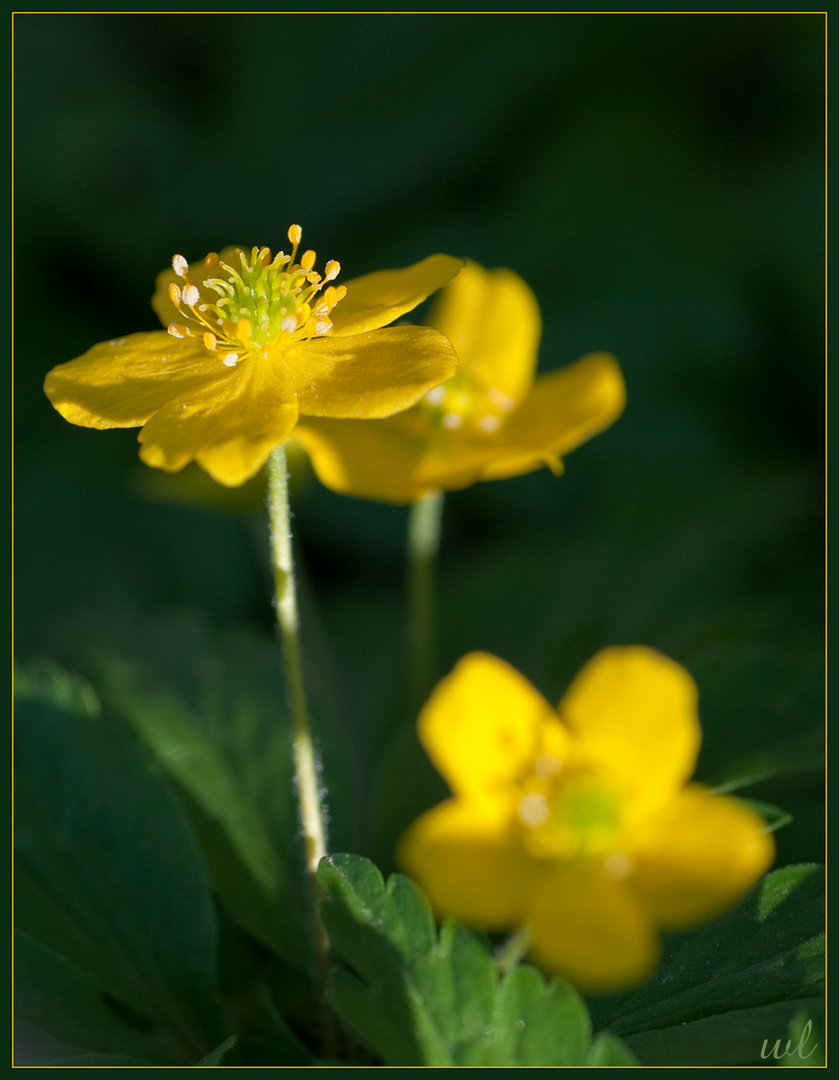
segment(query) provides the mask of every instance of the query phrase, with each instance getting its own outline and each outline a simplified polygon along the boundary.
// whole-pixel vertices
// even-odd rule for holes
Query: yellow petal
[[[140,433],[141,457],[146,464],[169,471],[177,471],[194,459],[218,482],[231,487],[239,486],[259,471],[272,450],[292,434],[297,418],[297,406],[277,380],[268,364],[247,360],[233,370],[233,378],[221,388],[214,388],[204,394],[189,394],[168,403],[153,416]]]
[[[425,392],[450,376],[457,364],[457,357],[449,342],[438,332],[420,326],[403,326],[347,337],[329,336],[308,340],[279,354],[274,361],[277,373],[285,385],[296,395],[301,414],[313,416],[366,419],[384,417],[405,409],[415,403]]]
[[[492,388],[518,402],[526,395],[534,376],[541,325],[539,309],[533,292],[517,274],[505,269],[486,271],[475,263],[467,262],[463,269],[439,295],[427,323],[447,336],[461,358],[460,370],[486,388]]]
[[[196,342],[186,339],[176,339],[162,330],[149,333],[139,333],[98,344],[77,359],[57,366],[46,377],[44,389],[52,404],[65,419],[77,425],[102,429],[140,426],[167,402],[181,395],[222,386],[231,379],[231,372],[216,359],[210,358]]]
[[[636,867],[631,879],[633,885],[664,929],[682,929],[716,915],[741,897],[770,866],[774,856],[774,842],[763,821],[746,806],[732,798],[714,794],[698,785],[689,785],[682,793],[650,821],[638,838],[638,847],[634,855]]]
[[[456,800],[450,800],[436,807],[417,820],[401,839],[397,854],[398,864],[418,882],[427,894],[439,917],[451,916],[473,926],[501,929],[513,927],[519,923],[530,890],[534,864],[508,829],[506,820],[501,816],[483,813],[481,809]]]
[[[492,436],[480,436],[471,431],[438,429],[429,434],[426,453],[417,471],[417,478],[426,488],[449,491],[461,489],[481,480],[501,479],[524,474],[548,464],[556,474],[561,474],[564,467],[559,459],[544,450],[524,448],[518,443],[511,443],[506,437],[503,430]]]
[[[581,862],[548,865],[544,876],[532,891],[528,913],[532,941],[531,954],[534,960],[547,971],[564,976],[582,990],[592,992],[618,989],[638,983],[651,974],[658,957],[658,942],[654,924],[642,905],[625,883],[612,879],[598,863]]]
[[[512,667],[490,654],[474,652],[461,659],[450,674],[438,684],[419,717],[419,736],[429,756],[454,793],[489,801],[506,798],[505,794],[530,767],[540,751],[540,734],[544,724],[557,724],[555,712],[529,682]]]
[[[638,647],[603,649],[581,670],[559,705],[559,714],[575,737],[575,752],[580,760],[595,771],[611,775],[633,800],[627,812],[641,818],[674,796],[694,770],[701,734],[697,716],[697,689],[690,675],[679,664],[648,648]]]
[[[569,452],[609,426],[623,411],[626,399],[624,382],[617,361],[607,353],[596,353],[587,356],[563,369],[538,377],[525,401],[509,416],[499,433],[500,440],[512,450],[516,449],[562,455]]]
[[[412,503],[430,490],[414,478],[425,448],[423,440],[400,415],[389,419],[365,421],[302,418],[295,433],[309,455],[314,469],[321,482],[330,489],[343,494],[395,503]]]
[[[463,261],[444,254],[436,254],[403,269],[378,271],[346,282],[347,294],[336,306],[330,316],[333,324],[332,334],[341,336],[358,334],[385,326],[414,308],[435,291],[448,283],[458,272],[463,265]]]

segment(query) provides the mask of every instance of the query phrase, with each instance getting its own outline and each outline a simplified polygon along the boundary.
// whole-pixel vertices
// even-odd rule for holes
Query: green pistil
[[[616,794],[599,784],[582,778],[567,782],[556,799],[552,802],[550,816],[552,824],[563,832],[574,837],[581,853],[593,853],[610,845],[619,830],[621,817],[619,800]]]

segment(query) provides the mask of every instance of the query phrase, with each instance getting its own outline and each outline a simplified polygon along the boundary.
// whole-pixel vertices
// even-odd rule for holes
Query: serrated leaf
[[[628,1066],[635,1066],[639,1064],[637,1059],[617,1037],[604,1030],[596,1036],[589,1049],[585,1062],[586,1066],[599,1067]]]
[[[99,988],[139,1013],[169,1027],[186,1049],[202,1049],[216,1039],[218,1020],[215,963],[215,919],[208,882],[195,842],[171,796],[126,734],[107,720],[65,711],[30,699],[18,704],[16,719],[16,810],[18,877],[17,916],[19,928],[84,971]]]
[[[590,1023],[584,1003],[571,986],[557,979],[549,983],[533,968],[521,965],[500,979],[485,944],[474,935],[447,921],[438,936],[428,901],[413,882],[396,873],[386,883],[373,863],[353,855],[334,855],[322,860],[317,877],[326,896],[320,911],[333,948],[345,965],[335,967],[330,982],[330,998],[340,1019],[359,1040],[386,1065],[584,1065],[590,1046]]]
[[[668,940],[656,975],[640,989],[589,1003],[596,1026],[607,1026],[622,1038],[643,1064],[703,1064],[734,1065],[758,1063],[762,1039],[780,1036],[804,1001],[819,995],[824,978],[823,903],[822,869],[816,865],[785,867],[766,876],[740,905],[724,916],[691,933]]]

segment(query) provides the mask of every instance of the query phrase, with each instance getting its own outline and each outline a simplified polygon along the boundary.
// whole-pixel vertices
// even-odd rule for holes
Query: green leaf
[[[737,908],[697,931],[671,938],[666,944],[661,962],[653,979],[637,990],[590,1002],[596,1027],[607,1026],[622,1038],[644,1065],[758,1065],[763,1041],[784,1036],[793,1017],[805,1004],[818,999],[824,978],[823,903],[822,869],[816,865],[785,867],[766,876]]]
[[[775,832],[793,822],[793,817],[787,811],[770,803],[749,799],[741,799],[740,801],[765,820],[769,832]]]
[[[124,716],[184,795],[184,802],[222,907],[235,922],[284,960],[304,971],[312,966],[310,939],[304,917],[308,906],[291,749],[291,731],[281,653],[274,637],[235,628],[220,637],[198,618],[182,617],[149,624],[141,648],[115,642],[88,661],[101,699]],[[354,817],[356,800],[342,791],[350,752],[336,750],[337,738],[330,719],[322,717],[316,694],[311,706],[319,756],[324,758],[323,780],[333,814],[332,832],[337,833]]]
[[[385,1065],[585,1065],[590,1045],[590,1023],[583,1001],[571,986],[558,979],[548,983],[533,967],[519,966],[500,979],[484,942],[448,921],[438,935],[429,903],[415,884],[400,874],[391,875],[386,885],[375,865],[355,855],[333,855],[322,861],[317,875],[326,897],[320,911],[333,948],[345,966],[335,966],[330,981],[330,998],[341,1021]],[[607,1046],[595,1052],[605,1056]],[[611,1055],[620,1056],[613,1045]]]
[[[185,804],[216,890],[230,916],[280,956],[304,967],[308,960],[307,939],[302,920],[303,898],[297,885],[297,852],[289,852],[297,832],[296,812],[289,799],[281,796],[292,789],[289,740],[283,724],[264,724],[262,709],[240,699],[229,713],[226,733],[219,735],[219,725],[208,730],[206,711],[201,718],[174,694],[152,689],[130,665],[107,656],[98,662],[105,697],[125,716],[160,763],[187,797]],[[266,806],[265,791],[279,790],[282,805],[271,795]],[[249,744],[250,754],[242,760],[242,741]],[[207,686],[205,693],[207,712],[213,695]]]
[[[594,1067],[631,1066],[638,1066],[638,1060],[617,1037],[606,1030],[598,1034],[593,1041],[586,1057],[585,1064]]]
[[[789,1028],[789,1037],[786,1043],[781,1043],[776,1052],[775,1046],[762,1048],[761,1054],[762,1058],[768,1058],[770,1054],[776,1059],[780,1056],[779,1065],[789,1067],[803,1066],[812,1067],[825,1067],[825,1004],[823,1000],[803,1008],[794,1016]]]
[[[196,1063],[196,1067],[205,1066],[215,1066],[219,1065],[221,1059],[226,1052],[236,1045],[237,1040],[236,1036],[230,1036],[217,1046],[208,1054]]]
[[[152,1039],[128,1026],[108,1004],[94,980],[80,968],[55,952],[39,944],[18,931],[15,936],[15,1065],[118,1064],[150,1065],[177,1064]]]
[[[84,971],[99,988],[130,1009],[169,1028],[191,1060],[217,1041],[219,1022],[215,961],[216,924],[207,878],[193,838],[169,792],[130,739],[107,719],[70,712],[33,699],[18,703],[16,721],[16,811],[17,843],[16,908],[19,928]]]

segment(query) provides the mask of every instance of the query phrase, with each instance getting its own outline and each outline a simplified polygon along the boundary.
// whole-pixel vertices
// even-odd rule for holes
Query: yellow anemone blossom
[[[521,277],[506,269],[488,270],[469,262],[440,295],[428,324],[450,339],[461,360],[456,374],[440,386],[430,389],[416,406],[396,416],[373,422],[306,419],[296,433],[310,455],[316,474],[326,486],[340,493],[398,503],[413,502],[430,492],[461,489],[477,481],[513,477],[547,464],[556,474],[562,472],[562,456],[611,424],[625,407],[625,390],[620,370],[612,355],[594,353],[563,369],[534,378],[541,324],[537,300]]]
[[[743,895],[771,863],[775,846],[762,821],[742,803],[687,780],[693,773],[700,741],[695,682],[681,666],[647,647],[603,649],[580,672],[555,711],[525,678],[498,658],[482,653],[468,654],[436,688],[420,716],[418,734],[454,796],[419,818],[400,841],[399,861],[425,889],[436,912],[485,929],[529,931],[532,957],[545,969],[563,975],[585,990],[618,989],[649,976],[658,956],[658,930],[685,929],[716,914]]]
[[[142,427],[140,457],[148,465],[176,472],[195,459],[218,483],[239,487],[259,470],[273,449],[290,437],[300,415],[374,419],[405,409],[454,372],[458,358],[444,335],[427,327],[405,326],[382,329],[452,279],[463,262],[439,253],[405,269],[376,272],[335,287],[332,283],[340,272],[339,262],[327,261],[322,275],[314,270],[315,252],[308,250],[295,262],[302,231],[296,224],[287,231],[292,253],[273,256],[268,248],[229,248],[191,265],[179,254],[157,280],[152,305],[167,330],[134,334],[98,344],[79,358],[53,368],[43,386],[54,407],[71,423],[94,428]]]

